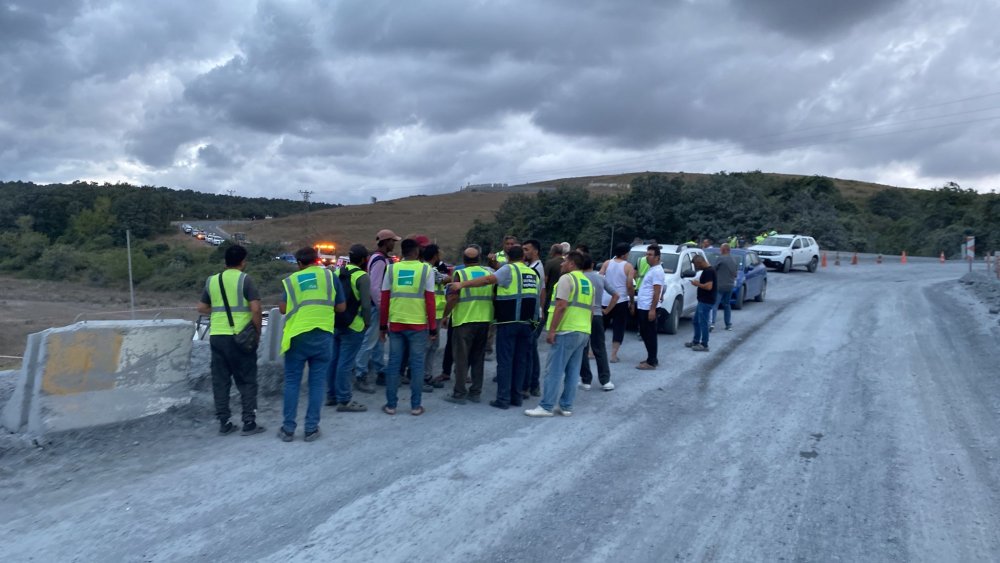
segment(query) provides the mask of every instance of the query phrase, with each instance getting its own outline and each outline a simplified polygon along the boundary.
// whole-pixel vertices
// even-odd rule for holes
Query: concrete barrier
[[[8,430],[41,435],[52,432],[126,421],[163,412],[170,407],[187,404],[191,401],[188,379],[193,323],[181,320],[157,320],[153,321],[88,321],[29,335],[22,367],[13,394],[2,412],[2,423]]]
[[[284,317],[276,307],[269,311],[268,318],[268,326],[264,329],[258,351],[258,365],[273,362],[279,362],[283,361],[281,350],[281,342],[283,333]]]

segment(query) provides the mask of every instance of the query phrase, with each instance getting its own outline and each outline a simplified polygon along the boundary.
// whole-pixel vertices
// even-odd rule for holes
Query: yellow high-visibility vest
[[[329,269],[314,265],[293,274],[283,280],[287,302],[282,342],[282,354],[288,351],[293,337],[317,329],[333,333],[334,329],[336,292],[332,273]]]
[[[491,322],[493,318],[493,288],[489,286],[474,288],[464,288],[459,295],[458,302],[452,313],[452,326],[456,327],[467,323],[478,322]],[[480,266],[471,266],[458,270],[454,274],[458,281],[462,282],[490,275],[489,271]]]
[[[498,287],[494,305],[496,324],[502,324],[514,322],[530,322],[538,319],[539,276],[535,270],[520,262],[510,262],[507,267],[511,270],[512,278],[511,283],[506,287]]]
[[[244,296],[244,285],[246,278],[246,274],[236,269],[227,269],[219,274],[209,276],[206,282],[206,288],[211,299],[210,335],[234,335],[242,331],[251,320],[252,316],[249,305]],[[222,276],[223,283],[233,319],[234,327],[230,326],[219,285],[219,276]]]
[[[557,332],[578,332],[590,334],[592,324],[594,289],[589,279],[582,273],[577,270],[569,273],[574,283],[568,301],[568,306],[565,310],[559,326],[552,329],[551,324],[555,306],[555,292],[553,296],[553,301],[550,305],[546,329]],[[558,281],[555,288],[558,290]]]
[[[425,307],[424,294],[428,277],[433,275],[428,264],[414,260],[405,260],[397,263],[389,264],[386,275],[390,277],[391,283],[389,307],[389,322],[402,324],[421,325],[429,324]]]

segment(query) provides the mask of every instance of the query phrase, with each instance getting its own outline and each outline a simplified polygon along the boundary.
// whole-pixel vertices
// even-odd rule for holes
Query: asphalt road
[[[572,418],[531,419],[514,410],[502,412],[485,405],[455,406],[442,401],[442,392],[425,397],[426,415],[388,417],[377,411],[381,396],[361,396],[373,410],[359,415],[324,411],[322,440],[284,444],[272,435],[218,437],[207,415],[196,421],[181,413],[110,432],[67,438],[31,455],[8,455],[0,464],[0,561],[248,561],[666,561],[983,561],[1000,559],[1000,380],[997,376],[997,321],[955,281],[964,271],[962,264],[909,263],[832,267],[816,273],[771,274],[767,301],[735,313],[735,331],[713,333],[708,355],[682,348],[691,324],[682,322],[682,336],[660,336],[661,370],[636,372],[642,344],[630,335],[613,373],[615,392],[580,391]],[[259,419],[272,429],[280,417],[271,405]]]

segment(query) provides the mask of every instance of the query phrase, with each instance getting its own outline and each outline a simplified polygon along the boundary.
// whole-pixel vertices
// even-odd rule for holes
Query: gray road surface
[[[321,441],[281,443],[272,435],[218,437],[208,415],[192,420],[183,413],[113,432],[64,439],[41,451],[0,460],[0,561],[334,561],[761,561],[983,561],[1000,559],[1000,380],[997,375],[997,322],[956,282],[963,265],[929,263],[831,267],[818,273],[771,274],[768,302],[735,313],[735,332],[713,332],[710,354],[693,353],[682,347],[691,325],[682,322],[682,336],[660,336],[661,370],[650,373],[631,368],[642,357],[640,342],[630,335],[612,375],[618,390],[579,392],[573,418],[534,419],[482,405],[453,406],[442,401],[442,391],[424,397],[425,416],[380,414],[381,395],[360,397],[373,410],[362,414],[336,413],[325,407]],[[273,406],[265,408],[260,421],[274,429],[280,417]]]

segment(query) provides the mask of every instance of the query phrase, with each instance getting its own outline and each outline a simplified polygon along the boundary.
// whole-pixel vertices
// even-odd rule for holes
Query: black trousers
[[[629,302],[619,302],[612,310],[609,316],[612,330],[612,342],[623,343],[628,318],[630,314]]]
[[[603,316],[593,316],[590,336],[590,340],[584,349],[583,358],[580,375],[582,383],[590,385],[593,379],[588,352],[593,349],[598,375],[598,381],[602,386],[610,381],[610,369],[606,346],[604,328]]]
[[[450,377],[452,371],[453,361],[452,341],[453,339],[453,329],[451,323],[449,322],[447,330],[447,341],[443,352],[442,365],[442,374],[446,376]]]
[[[652,321],[648,320],[648,310],[637,309],[636,313],[639,331],[647,351],[647,356],[646,363],[652,366],[658,366],[658,361],[657,356],[658,350],[658,346],[656,324],[656,318]]]
[[[257,376],[257,352],[246,353],[237,345],[233,336],[225,335],[211,335],[210,340],[212,384],[216,416],[222,422],[230,420],[231,414],[229,403],[231,386],[234,381],[240,393],[242,408],[242,421],[246,423],[255,421],[258,391]]]

